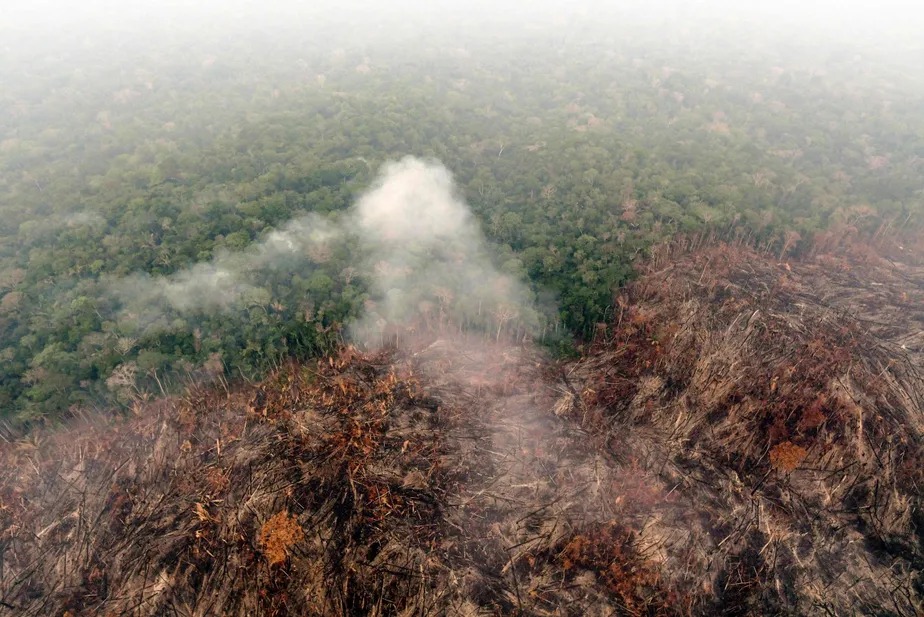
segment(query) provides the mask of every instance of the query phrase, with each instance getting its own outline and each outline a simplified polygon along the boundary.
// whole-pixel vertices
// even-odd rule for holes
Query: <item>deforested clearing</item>
[[[589,615],[920,614],[924,592],[922,535],[924,270],[914,247],[826,246],[790,262],[737,242],[698,236],[679,238],[652,251],[638,279],[622,290],[610,322],[601,325],[579,359],[556,362],[529,344],[461,332],[449,325],[403,336],[401,347],[366,353],[350,346],[316,361],[286,363],[262,381],[191,386],[183,396],[137,403],[132,414],[115,421],[85,417],[65,430],[40,430],[0,445],[4,475],[0,483],[0,615]]]

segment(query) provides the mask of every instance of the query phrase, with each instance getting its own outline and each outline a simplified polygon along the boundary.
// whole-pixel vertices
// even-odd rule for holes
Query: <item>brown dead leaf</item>
[[[285,511],[281,511],[268,520],[262,527],[258,537],[258,541],[268,562],[272,565],[278,565],[284,563],[288,557],[288,553],[292,546],[304,539],[304,532],[296,518]]]

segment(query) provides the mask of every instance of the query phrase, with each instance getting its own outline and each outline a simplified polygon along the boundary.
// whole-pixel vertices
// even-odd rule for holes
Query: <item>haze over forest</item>
[[[287,356],[312,357],[349,338],[348,327],[388,295],[349,214],[386,164],[412,155],[445,172],[487,243],[477,256],[514,284],[529,287],[517,308],[494,308],[496,323],[481,318],[492,312],[476,303],[477,320],[432,290],[414,306],[497,333],[507,328],[566,353],[573,340],[586,341],[613,310],[613,296],[651,245],[680,232],[716,229],[749,236],[785,258],[823,230],[845,225],[870,234],[881,228],[920,228],[924,144],[923,12],[897,3],[547,3],[359,2],[345,3],[221,2],[123,3],[96,1],[73,6],[55,2],[18,2],[4,9],[0,63],[0,212],[0,410],[21,420],[65,417],[70,409],[101,408],[146,392],[157,394],[214,371],[255,376]],[[316,234],[335,227],[337,239],[320,247],[300,236],[299,253],[280,264],[257,256],[280,234]]]

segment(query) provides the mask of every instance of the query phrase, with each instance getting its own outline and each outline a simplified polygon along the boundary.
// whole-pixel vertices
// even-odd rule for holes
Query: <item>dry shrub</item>
[[[305,535],[296,518],[285,511],[281,511],[269,519],[260,529],[258,541],[266,558],[270,565],[280,565],[287,560],[290,549],[296,544],[304,539]]]
[[[594,573],[630,615],[672,615],[677,613],[670,605],[677,599],[663,589],[658,569],[640,555],[634,544],[635,533],[618,523],[612,521],[607,523],[591,524],[573,536],[565,543],[558,556],[558,561],[566,574],[572,574],[575,569],[583,569]]]
[[[789,441],[785,441],[771,448],[769,455],[771,464],[775,469],[788,473],[799,467],[808,454],[806,449]]]

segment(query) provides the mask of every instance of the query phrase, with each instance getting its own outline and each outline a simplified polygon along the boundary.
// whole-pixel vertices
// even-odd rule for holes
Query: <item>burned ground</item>
[[[70,614],[235,615],[611,614],[621,607],[669,612],[660,578],[634,544],[634,531],[609,523],[608,499],[593,471],[603,460],[594,450],[576,447],[585,440],[550,412],[557,392],[545,383],[552,366],[540,354],[522,348],[458,337],[438,339],[415,350],[365,355],[350,349],[316,364],[286,366],[261,384],[232,391],[214,387],[192,391],[185,397],[138,408],[138,415],[105,430],[91,425],[11,445],[4,450],[5,464],[17,472],[4,480],[3,607],[18,615]],[[587,573],[601,567],[601,579]]]
[[[622,522],[640,531],[639,542],[656,546],[667,587],[694,592],[696,612],[710,614],[919,614],[924,586],[922,490],[924,410],[924,269],[884,259],[868,247],[851,246],[790,264],[724,243],[689,253],[680,240],[652,261],[649,272],[619,296],[615,323],[598,337],[593,352],[571,369],[569,379],[575,391],[559,405],[586,430],[606,440],[603,449],[624,465],[637,468],[646,491],[660,491],[674,499],[623,517]]]
[[[118,422],[83,422],[64,431],[40,431],[0,447],[5,476],[0,481],[0,615],[587,615],[918,614],[924,592],[922,485],[924,271],[910,259],[845,249],[788,263],[724,243],[691,250],[679,241],[653,256],[647,271],[619,297],[614,317],[579,361],[558,364],[531,348],[443,332],[394,350],[366,354],[350,348],[316,363],[287,365],[259,384],[200,386],[179,397],[142,404]]]

